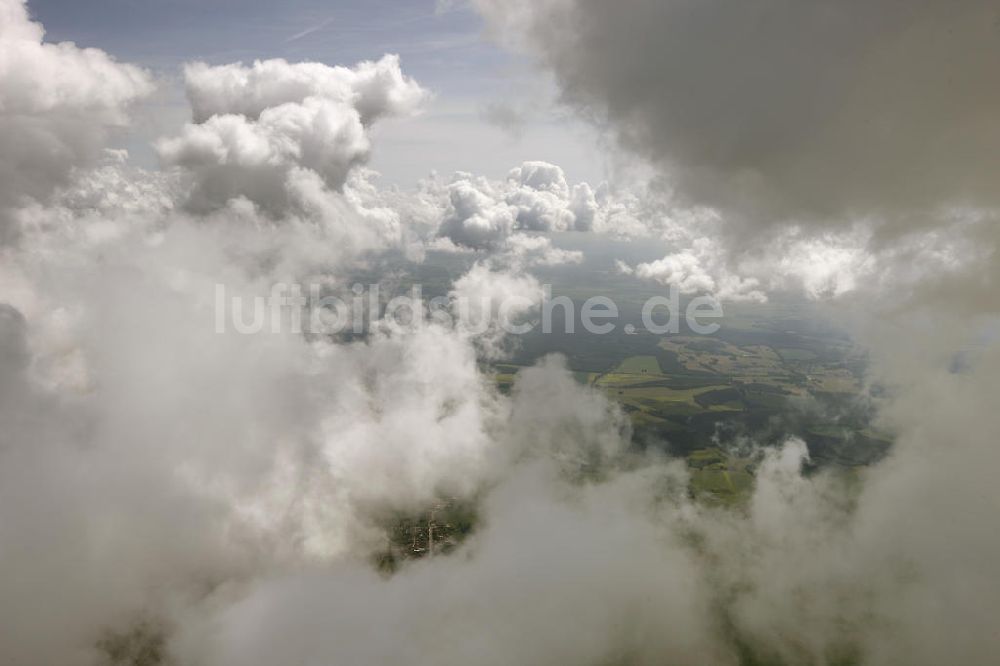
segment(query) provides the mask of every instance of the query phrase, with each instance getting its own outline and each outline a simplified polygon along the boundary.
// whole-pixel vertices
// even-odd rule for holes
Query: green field
[[[769,327],[788,327],[788,322],[752,321],[745,315],[738,330],[718,337],[632,335],[617,338],[577,335],[561,338],[574,379],[603,392],[608,398],[619,403],[632,422],[634,440],[638,446],[662,448],[673,455],[685,458],[691,471],[690,493],[701,501],[726,506],[740,504],[754,484],[751,461],[730,457],[718,448],[720,434],[741,434],[765,445],[782,442],[772,433],[795,434],[807,441],[813,466],[833,465],[849,468],[866,465],[886,453],[892,438],[872,432],[867,414],[858,408],[863,366],[843,340],[796,336],[787,330],[769,333]],[[495,365],[497,385],[506,392],[514,385],[518,369],[536,360],[523,354],[516,362]],[[803,410],[802,405],[823,405]],[[778,421],[782,428],[771,428]]]
[[[565,294],[580,302],[591,295],[606,295],[616,300],[621,313],[616,330],[604,335],[560,331],[557,321],[552,333],[522,335],[510,359],[493,367],[499,387],[506,392],[515,384],[518,368],[532,365],[549,353],[561,353],[575,379],[600,391],[620,405],[631,421],[634,447],[653,448],[686,460],[691,468],[691,493],[706,501],[730,505],[745,496],[754,481],[749,461],[722,453],[728,441],[751,441],[763,447],[779,445],[790,435],[801,437],[809,449],[812,466],[861,467],[885,454],[891,444],[891,436],[871,431],[872,401],[864,394],[866,357],[834,327],[823,323],[807,304],[791,302],[745,305],[727,303],[721,329],[710,337],[689,333],[654,335],[643,330],[638,316],[643,300],[656,291],[604,272],[591,281],[577,273],[561,284],[558,272],[545,276],[553,285],[553,295]],[[634,324],[634,333],[623,332],[625,321]],[[721,457],[706,466],[703,460]]]
[[[753,486],[753,466],[750,460],[731,457],[717,448],[695,451],[686,458],[690,471],[690,490],[693,496],[708,503],[726,505],[738,505],[748,498]]]
[[[817,357],[816,353],[807,349],[789,348],[780,348],[776,350],[783,360],[788,361],[814,361]]]
[[[661,375],[661,368],[655,356],[647,355],[638,355],[636,356],[631,356],[622,361],[613,372],[621,374],[650,375]]]

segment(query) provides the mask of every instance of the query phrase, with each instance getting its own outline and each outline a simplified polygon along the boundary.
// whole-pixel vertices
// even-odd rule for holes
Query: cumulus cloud
[[[683,251],[652,262],[639,264],[634,271],[640,278],[654,279],[664,284],[677,284],[682,293],[712,292],[715,288],[715,283],[711,276],[704,272],[697,257],[691,251]]]
[[[561,231],[575,229],[587,230],[592,227],[596,203],[588,185],[584,183],[575,187],[571,195],[561,167],[544,162],[526,162],[510,171],[508,179],[514,186],[505,201],[517,209],[517,219],[521,228],[544,231]],[[578,211],[581,215],[579,226],[577,218]]]
[[[389,54],[377,61],[364,61],[352,68],[312,62],[290,63],[282,59],[256,61],[249,68],[238,63],[211,67],[204,63],[193,63],[185,66],[185,80],[195,123],[202,123],[217,115],[237,114],[254,121],[267,109],[288,104],[301,104],[309,98],[317,98],[356,109],[360,121],[367,126],[382,117],[414,113],[429,95],[417,82],[402,73],[398,56]]]
[[[3,0],[0,4],[0,240],[17,235],[14,209],[33,201],[45,203],[56,188],[68,184],[73,168],[94,163],[99,156],[108,132],[126,123],[129,104],[152,90],[151,78],[140,68],[118,63],[101,50],[80,48],[70,42],[56,44],[44,42],[44,31],[41,25],[30,20],[24,0]]]
[[[583,260],[584,252],[555,248],[550,237],[523,233],[517,233],[509,236],[502,250],[493,260],[499,263],[521,268],[528,268],[534,266],[549,266],[579,263]]]
[[[758,289],[759,283],[755,278],[742,278],[731,274],[723,267],[715,265],[712,272],[704,264],[703,242],[696,245],[694,250],[686,249],[651,262],[640,263],[633,269],[625,266],[625,272],[633,274],[640,278],[653,280],[667,286],[675,286],[681,294],[691,294],[706,293],[723,300],[735,300],[762,301],[766,299],[765,293]]]
[[[371,148],[367,128],[381,117],[413,113],[428,94],[415,82],[402,74],[397,56],[386,56],[376,62],[364,61],[352,69],[313,63],[292,64],[282,60],[257,61],[250,68],[237,64],[212,67],[201,63],[190,64],[184,71],[195,122],[186,125],[180,136],[161,140],[156,147],[165,164],[182,167],[190,173],[195,183],[188,207],[202,213],[218,209],[234,198],[245,197],[273,216],[283,215],[292,203],[289,192],[303,178],[316,174],[328,190],[341,191],[352,169],[368,160]]]
[[[440,234],[457,244],[475,248],[482,248],[497,244],[509,235],[514,229],[516,218],[512,207],[503,202],[498,202],[492,187],[484,179],[475,179],[469,174],[456,174],[456,180],[447,187],[448,205],[440,226]]]
[[[516,232],[595,231],[619,235],[645,235],[659,233],[660,215],[642,215],[639,198],[630,192],[614,196],[605,183],[596,191],[586,181],[569,186],[561,167],[543,161],[528,161],[512,169],[505,180],[496,182],[464,172],[456,173],[447,186],[430,187],[431,200],[447,197],[439,230],[439,235],[458,245],[478,249],[496,248]]]

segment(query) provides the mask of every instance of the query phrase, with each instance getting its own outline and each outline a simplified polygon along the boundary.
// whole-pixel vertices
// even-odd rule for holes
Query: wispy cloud
[[[325,28],[331,24],[334,20],[332,16],[318,24],[308,27],[286,39],[284,43],[291,43]]]

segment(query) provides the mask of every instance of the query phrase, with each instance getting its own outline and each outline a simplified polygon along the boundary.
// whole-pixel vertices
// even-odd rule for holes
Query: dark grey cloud
[[[724,0],[631,0],[613,3],[591,0],[508,3],[482,0],[483,10],[531,47],[555,73],[566,100],[611,121],[624,143],[665,167],[680,195],[692,202],[711,204],[756,221],[840,218],[875,213],[901,215],[943,204],[1000,204],[996,175],[1000,166],[1000,89],[994,78],[1000,64],[1000,34],[997,4],[983,0],[844,1],[753,0],[741,3]]]

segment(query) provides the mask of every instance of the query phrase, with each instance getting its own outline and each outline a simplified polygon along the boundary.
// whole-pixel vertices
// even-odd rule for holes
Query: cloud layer
[[[980,30],[980,4],[808,4],[632,3],[633,7],[570,0],[485,6],[492,16],[523,29],[579,104],[601,104],[625,136],[674,170],[679,188],[720,207],[685,209],[649,194],[570,184],[555,164],[525,162],[500,183],[463,173],[410,193],[380,190],[364,165],[373,121],[414,110],[425,94],[391,56],[349,68],[275,61],[186,69],[194,122],[158,145],[169,170],[154,173],[131,167],[122,153],[101,153],[103,136],[150,85],[147,75],[100,52],[46,43],[20,1],[0,2],[0,177],[0,204],[18,240],[0,247],[0,662],[79,665],[148,661],[208,666],[288,663],[539,664],[768,663],[983,664],[994,658],[1000,540],[995,532],[998,415],[994,235],[989,210],[922,217],[918,231],[898,231],[896,214],[938,206],[965,192],[978,207],[994,203],[984,184],[994,157],[969,137],[996,121],[992,91],[959,108],[944,93],[966,96],[994,52]],[[888,388],[883,420],[899,436],[893,456],[847,480],[829,471],[804,476],[805,445],[794,439],[761,452],[754,492],[744,512],[693,503],[682,463],[630,449],[630,419],[601,393],[578,383],[557,356],[522,371],[507,396],[479,363],[503,352],[503,335],[470,324],[376,322],[369,334],[348,340],[283,332],[246,336],[215,321],[216,284],[241,299],[241,317],[279,281],[312,280],[333,292],[349,289],[352,275],[380,253],[417,257],[428,248],[475,252],[476,261],[447,288],[493,311],[504,296],[520,295],[523,315],[539,302],[531,265],[578,261],[544,234],[568,231],[658,235],[673,248],[664,259],[622,267],[644,278],[747,298],[795,283],[816,298],[850,294],[855,334],[872,350],[872,378]],[[409,562],[389,576],[370,565],[388,541],[383,516],[428,511],[445,498],[475,507],[478,527],[454,552]],[[760,210],[825,217],[853,208],[892,211],[884,228],[842,218],[833,228],[802,221],[767,231],[774,248],[733,258],[727,210],[738,205],[753,225]],[[931,171],[906,182],[883,173],[934,148],[915,139],[919,126],[950,127],[957,133]],[[900,115],[893,132],[856,126],[858,107]],[[822,189],[848,156],[871,158],[837,188]],[[926,66],[927,107],[909,110],[895,104],[916,97],[916,66]],[[895,289],[929,287],[883,308],[880,299]],[[978,340],[967,368],[955,370],[955,352]],[[928,35],[931,18],[955,31]]]

